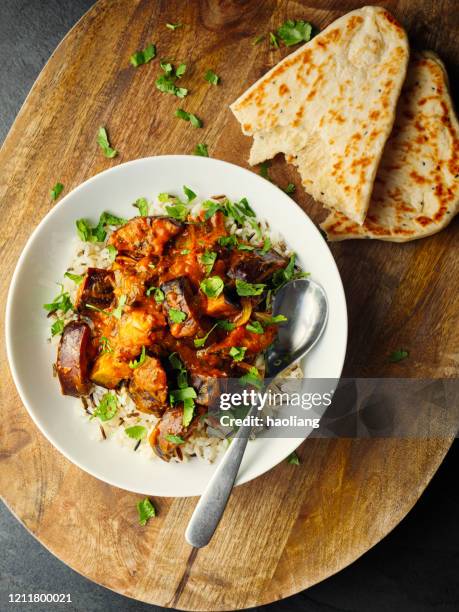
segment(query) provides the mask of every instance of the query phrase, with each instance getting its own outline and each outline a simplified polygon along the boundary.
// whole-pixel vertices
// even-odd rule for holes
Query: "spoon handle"
[[[206,546],[211,539],[223,514],[236,479],[252,428],[250,425],[243,425],[238,430],[237,437],[233,438],[230,446],[224,455],[199,501],[193,513],[185,533],[186,540],[193,546],[198,548]],[[253,405],[246,416],[253,416],[257,410],[257,405]]]

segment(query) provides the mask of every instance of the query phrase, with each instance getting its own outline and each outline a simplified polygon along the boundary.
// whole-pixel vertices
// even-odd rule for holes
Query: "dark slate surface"
[[[419,502],[405,520],[384,540],[351,566],[318,585],[296,596],[270,606],[256,609],[274,612],[459,612],[459,497],[458,484],[459,442],[456,441],[443,464]],[[28,533],[5,507],[0,506],[0,611],[45,612],[56,610],[84,612],[137,612],[163,610],[158,607],[139,603],[96,585],[74,572],[54,557]],[[69,29],[92,4],[94,0],[0,0],[0,141],[4,138],[37,75],[53,50]],[[8,593],[63,593],[71,593],[72,604],[8,604]]]

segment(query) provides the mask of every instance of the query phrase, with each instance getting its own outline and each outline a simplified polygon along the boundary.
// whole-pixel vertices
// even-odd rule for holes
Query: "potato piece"
[[[123,313],[116,330],[114,334],[116,341],[115,351],[118,357],[125,360],[133,359],[139,355],[143,346],[148,346],[150,343],[150,335],[157,321],[157,317],[142,308],[130,308],[127,312]]]
[[[102,353],[97,358],[90,374],[90,379],[96,384],[112,390],[117,387],[121,381],[131,377],[133,371],[129,366],[127,362],[119,360],[113,353]]]
[[[113,233],[110,237],[108,243],[112,245],[121,253],[127,254],[137,258],[142,257],[161,256],[165,246],[169,240],[177,235],[183,227],[181,223],[169,217],[151,216],[146,217],[136,217],[128,222]]]
[[[103,310],[108,308],[112,303],[114,295],[114,274],[109,270],[89,267],[84,277],[78,288],[75,304],[76,309],[83,314],[89,315],[95,312],[91,309],[87,308],[87,304]]]
[[[63,394],[78,397],[88,394],[91,386],[88,376],[89,363],[91,356],[91,334],[90,329],[87,323],[79,321],[72,321],[65,326],[59,344],[57,356],[57,372]]]
[[[166,374],[161,364],[160,360],[154,357],[147,356],[143,364],[133,370],[133,375],[129,385],[129,393],[136,404],[139,411],[160,416],[164,411],[166,406],[168,389]]]
[[[204,308],[205,314],[209,315],[209,316],[218,318],[235,316],[240,313],[241,309],[238,305],[233,302],[223,293],[214,298],[206,297]]]

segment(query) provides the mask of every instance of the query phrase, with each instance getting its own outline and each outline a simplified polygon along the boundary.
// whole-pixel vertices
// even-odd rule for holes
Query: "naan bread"
[[[390,133],[395,115],[396,105],[405,76],[409,52],[406,33],[389,12],[382,8],[369,6],[349,13],[334,22],[312,40],[284,59],[243,94],[230,108],[242,126],[243,133],[254,137],[249,163],[257,164],[282,152],[298,166],[306,190],[327,206],[338,209],[361,225],[365,219],[376,173],[385,142]]]
[[[370,207],[363,226],[358,225],[339,213],[333,211],[322,225],[330,240],[342,240],[350,238],[373,238],[401,242],[416,239],[438,232],[447,225],[459,210],[459,124],[454,112],[449,90],[447,73],[441,60],[432,51],[414,55],[409,65],[407,77],[399,102],[393,132],[387,142],[375,182]]]

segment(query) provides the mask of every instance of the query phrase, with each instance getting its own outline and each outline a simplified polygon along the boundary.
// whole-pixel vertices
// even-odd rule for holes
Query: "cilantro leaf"
[[[142,51],[138,51],[131,55],[130,59],[130,63],[135,67],[142,65],[147,63],[156,57],[156,47],[154,44],[150,44]]]
[[[389,358],[390,362],[395,363],[397,363],[405,359],[409,356],[409,352],[403,349],[399,349],[392,352]]]
[[[105,247],[107,250],[109,254],[109,257],[112,262],[115,261],[116,255],[117,257],[118,252],[115,246],[110,244]]]
[[[187,314],[184,312],[180,310],[172,308],[170,308],[168,312],[169,319],[175,324],[179,324],[184,322],[187,318]]]
[[[185,443],[185,440],[181,437],[176,435],[170,434],[168,434],[164,437],[166,437],[166,440],[174,444],[180,445]]]
[[[122,314],[125,303],[126,305],[127,296],[125,295],[121,295],[119,299],[117,307],[111,312],[112,316],[113,316],[117,319],[121,319]]]
[[[194,200],[197,196],[196,195],[191,189],[184,185],[183,188],[183,190],[186,196],[189,203]]]
[[[262,381],[258,369],[255,367],[251,367],[249,371],[245,374],[239,378],[239,382],[242,386],[247,385],[251,385],[261,389]]]
[[[200,283],[200,287],[204,294],[209,297],[218,297],[222,292],[224,287],[224,283],[222,279],[218,276],[213,276],[205,279]]]
[[[63,319],[58,319],[52,324],[51,329],[51,333],[53,338],[54,336],[62,333],[65,326],[65,323]]]
[[[252,44],[255,45],[257,45],[265,39],[265,35],[259,35],[254,39]]]
[[[217,258],[217,253],[213,251],[205,251],[204,253],[200,255],[199,259],[200,263],[202,263],[205,269],[206,276],[208,276],[212,270],[214,264]]]
[[[73,310],[73,306],[68,293],[63,291],[63,288],[61,284],[61,291],[55,299],[50,303],[42,305],[44,306],[42,307],[50,313],[53,313],[57,311],[62,311],[64,314],[70,310]]]
[[[205,80],[214,85],[218,85],[220,81],[220,78],[213,70],[209,69],[206,73],[204,79],[205,77]]]
[[[218,239],[218,243],[222,246],[229,248],[238,247],[238,240],[236,236],[235,235],[232,235],[228,236],[223,236]]]
[[[118,406],[118,402],[116,396],[110,392],[104,394],[95,410],[94,411],[91,418],[95,418],[97,417],[103,422],[107,421],[113,418],[117,412]]]
[[[101,126],[99,129],[96,141],[101,148],[105,157],[109,158],[113,158],[118,155],[118,151],[110,146],[107,133],[105,127]]]
[[[238,295],[242,297],[245,296],[253,296],[260,295],[263,291],[266,285],[262,283],[257,284],[253,284],[245,281],[241,279],[236,279],[236,290]]]
[[[142,346],[141,354],[137,360],[133,360],[129,361],[129,368],[134,369],[135,369],[142,365],[145,361],[146,357],[146,351],[145,346]]]
[[[269,35],[269,39],[270,45],[276,48],[277,49],[279,49],[279,45],[277,37],[273,32],[270,32]]]
[[[205,157],[209,157],[208,148],[207,144],[202,143],[198,143],[195,148],[194,151],[194,155],[202,156]]]
[[[297,21],[293,20],[288,20],[278,29],[277,33],[278,37],[283,41],[286,46],[292,46],[304,42],[308,42],[312,37],[312,27],[311,23],[300,20]]]
[[[125,432],[129,437],[134,439],[136,440],[140,440],[144,438],[147,434],[147,431],[146,427],[142,426],[130,426],[132,427],[125,428]]]
[[[170,391],[170,396],[172,396],[174,402],[183,401],[189,399],[194,399],[198,396],[194,388],[188,386],[183,388],[178,389]]]
[[[171,30],[175,31],[175,30],[180,28],[183,27],[183,24],[179,23],[166,23],[166,27]]]
[[[195,403],[194,403],[193,399],[185,399],[183,403],[183,412],[182,423],[184,427],[188,427],[188,426],[191,422],[193,418],[194,414]]]
[[[236,362],[242,361],[245,355],[247,348],[248,347],[231,347],[229,354],[233,359]]]
[[[155,508],[149,499],[145,498],[144,500],[137,503],[137,507],[139,520],[139,525],[145,526],[149,519],[156,516],[156,512]]]
[[[75,284],[79,285],[82,281],[84,277],[83,275],[79,275],[68,272],[67,272],[63,275],[73,281]]]
[[[233,323],[227,320],[220,320],[218,321],[217,322],[218,326],[226,331],[231,331],[235,329],[236,325]]]
[[[176,76],[179,78],[180,78],[185,74],[187,66],[185,63],[180,63],[177,68],[175,72]]]
[[[292,194],[296,191],[296,187],[293,183],[289,183],[283,190],[286,194]]]
[[[64,189],[64,185],[58,181],[50,191],[50,196],[52,200],[56,200]]]
[[[180,108],[175,111],[175,116],[191,123],[192,126],[197,128],[201,128],[203,124],[202,120],[200,119],[195,115],[191,113],[189,113]]]
[[[296,465],[300,465],[300,461],[298,456],[296,452],[294,450],[287,458],[286,460],[288,464]]]
[[[260,322],[258,321],[252,321],[246,325],[246,329],[251,332],[254,333],[259,334],[263,334],[264,330]]]
[[[259,166],[259,172],[262,177],[268,180],[271,180],[269,176],[269,172],[270,162],[268,161],[263,161]]]
[[[134,207],[138,208],[141,217],[142,216],[148,216],[148,211],[149,207],[148,202],[145,198],[141,197],[143,198],[138,198],[133,205]]]
[[[219,326],[219,322],[216,322],[211,328],[203,337],[194,339],[194,346],[197,348],[201,348],[206,345],[205,344],[209,336],[214,329],[218,326]]]
[[[180,221],[185,221],[189,213],[189,210],[186,205],[182,203],[180,203],[170,206],[166,206],[166,210],[169,216],[174,218]]]

